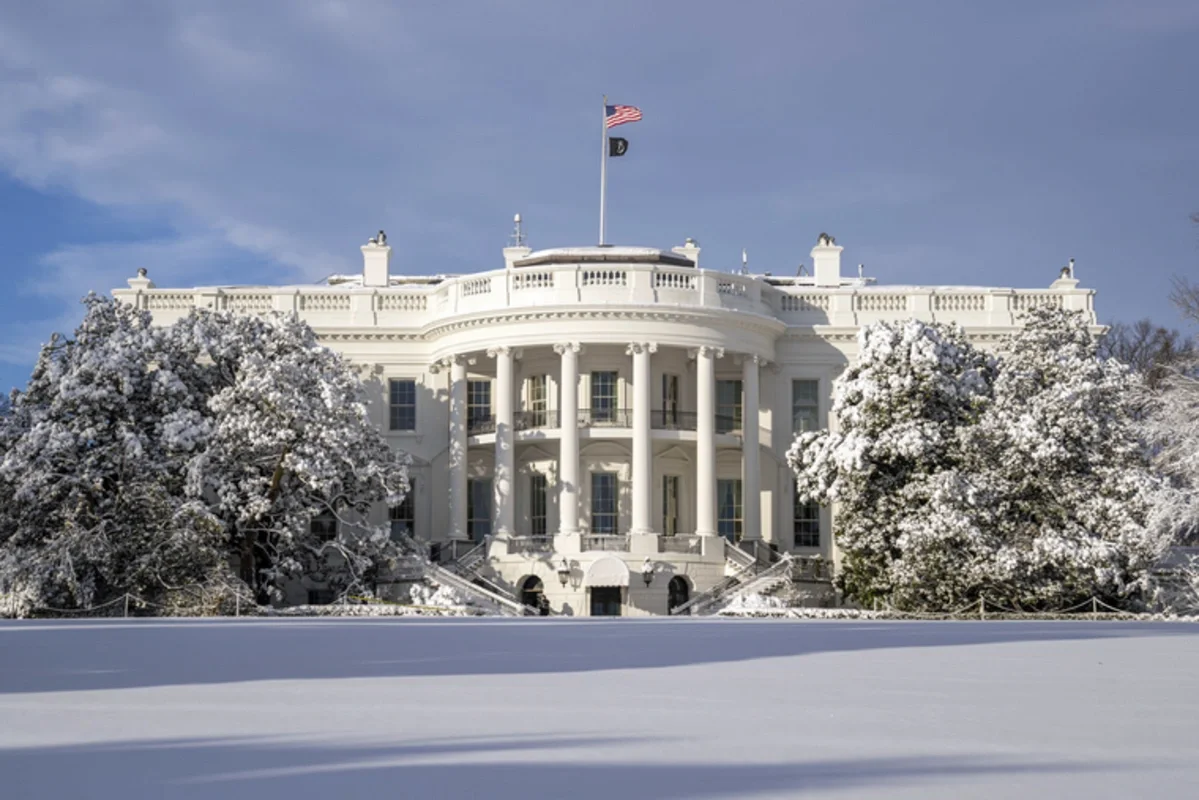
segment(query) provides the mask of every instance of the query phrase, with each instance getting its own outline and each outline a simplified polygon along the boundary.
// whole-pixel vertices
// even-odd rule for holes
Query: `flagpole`
[[[599,241],[600,246],[605,245],[606,221],[606,169],[609,145],[608,140],[607,115],[607,100],[604,94],[602,112],[602,147],[601,170],[600,206]]]

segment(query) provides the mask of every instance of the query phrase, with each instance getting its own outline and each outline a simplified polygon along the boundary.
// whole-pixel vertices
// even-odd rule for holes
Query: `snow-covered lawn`
[[[1199,796],[1199,625],[1162,623],[786,622],[742,620],[226,619],[0,623],[0,798],[255,798],[259,800],[358,798],[733,798],[737,797],[1120,798]]]

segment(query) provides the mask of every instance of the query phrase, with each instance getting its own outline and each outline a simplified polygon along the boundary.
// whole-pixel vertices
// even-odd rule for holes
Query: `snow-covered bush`
[[[0,593],[18,592],[36,606],[85,607],[128,593],[153,600],[187,586],[243,582],[261,602],[291,577],[316,576],[336,590],[369,590],[373,574],[396,556],[386,532],[360,523],[373,502],[399,502],[407,488],[405,467],[367,418],[359,379],[339,356],[319,344],[310,328],[293,316],[239,316],[196,310],[173,326],[153,328],[149,313],[93,295],[86,298],[87,314],[72,339],[55,336],[42,351],[26,391],[13,393],[10,412],[0,417]],[[338,534],[328,541],[311,530],[310,520],[324,511],[339,519]]]
[[[948,610],[982,597],[1014,607],[1043,610],[1064,607],[1096,595],[1115,602],[1137,597],[1146,589],[1148,572],[1169,542],[1150,518],[1150,496],[1157,488],[1137,426],[1140,379],[1118,362],[1097,358],[1095,340],[1080,314],[1044,308],[1028,313],[1024,327],[1002,342],[997,360],[974,348],[960,329],[915,322],[870,325],[860,331],[860,359],[837,380],[832,404],[840,429],[801,434],[788,454],[802,498],[836,506],[834,535],[844,557],[838,580],[846,595],[865,605],[882,598],[901,610]]]
[[[729,612],[730,614],[753,611],[761,611],[786,608],[786,604],[781,598],[773,596],[756,594],[738,594],[717,613]]]
[[[471,601],[456,590],[448,586],[437,586],[425,584],[414,584],[410,590],[410,602],[414,605],[443,608],[460,608],[471,604]]]

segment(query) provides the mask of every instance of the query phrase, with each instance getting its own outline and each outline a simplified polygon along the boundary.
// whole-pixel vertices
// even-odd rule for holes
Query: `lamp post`
[[[642,578],[647,588],[650,586],[653,580],[655,567],[647,555],[641,569]]]
[[[566,586],[571,574],[571,569],[569,564],[565,558],[564,558],[557,569],[557,573],[560,583],[563,588]]]

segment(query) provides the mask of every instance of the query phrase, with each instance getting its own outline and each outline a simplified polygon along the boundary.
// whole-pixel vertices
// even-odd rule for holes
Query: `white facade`
[[[692,242],[672,250],[604,246],[540,251],[506,247],[503,269],[460,276],[393,276],[389,245],[363,245],[364,274],[331,279],[326,286],[159,289],[144,274],[113,294],[169,323],[196,307],[246,312],[292,311],[311,324],[322,340],[365,370],[373,417],[394,447],[412,455],[413,500],[402,512],[415,535],[451,559],[486,541],[485,577],[516,596],[537,584],[556,612],[662,614],[682,595],[706,591],[752,552],[785,551],[835,564],[830,510],[798,506],[783,457],[800,426],[836,424],[829,417],[830,383],[855,356],[858,327],[877,320],[915,318],[959,323],[978,341],[993,340],[1019,325],[1020,312],[1043,304],[1093,313],[1093,296],[1066,272],[1047,289],[876,286],[871,279],[841,276],[841,247],[824,234],[811,252],[814,276],[785,278],[699,269],[699,248]],[[649,585],[641,577],[647,561],[653,570]]]

